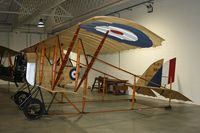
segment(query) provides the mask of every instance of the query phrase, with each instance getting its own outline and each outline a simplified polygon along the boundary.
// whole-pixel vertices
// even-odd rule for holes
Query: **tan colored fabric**
[[[64,49],[66,49],[67,50],[71,42],[75,32],[79,25],[82,24],[98,22],[115,23],[117,23],[130,26],[139,30],[146,34],[152,41],[153,43],[153,47],[160,46],[162,42],[164,39],[160,37],[146,28],[132,21],[120,18],[108,16],[98,16],[89,19],[73,26],[60,32],[53,36],[49,38],[30,47],[23,50],[25,52],[34,52],[36,48],[44,42],[46,50],[47,50],[48,56],[52,58],[53,56],[52,49],[54,49],[56,35],[59,35],[60,41],[60,43],[64,44]],[[78,37],[82,39],[85,49],[86,53],[89,54],[93,54],[94,52],[97,48],[103,38],[103,36],[98,35],[94,33],[87,31],[86,30],[81,28]],[[106,38],[106,40],[100,52],[101,54],[108,53],[114,53],[119,51],[132,49],[139,48],[137,47],[122,43],[109,38]],[[77,39],[73,48],[72,52],[77,52],[78,44],[76,43],[78,43]]]

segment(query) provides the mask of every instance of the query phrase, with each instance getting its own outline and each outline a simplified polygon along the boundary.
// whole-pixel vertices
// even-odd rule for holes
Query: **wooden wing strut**
[[[53,86],[55,83],[54,84],[56,76],[57,60],[58,46],[59,44],[57,43],[59,43],[58,39],[59,41],[59,37],[57,34],[56,38],[56,42],[54,52],[54,60],[53,67],[52,80],[52,89],[53,87]]]
[[[40,66],[40,71],[39,84],[40,86],[42,83],[43,75],[44,65],[44,61],[45,51],[45,47],[43,42],[42,45],[41,55]]]
[[[72,49],[77,38],[78,34],[80,30],[80,26],[79,26],[76,31],[76,33],[75,33],[73,38],[68,49],[66,54],[64,58],[61,66],[58,72],[58,74],[54,83],[52,87],[52,89],[53,91],[60,78],[64,68],[65,68],[67,62],[71,51],[72,51]]]
[[[79,39],[78,49],[77,54],[77,60],[76,73],[75,86],[74,90],[77,88],[78,84],[79,75],[80,65],[80,61],[81,47],[81,40]]]
[[[89,63],[88,67],[85,72],[78,86],[75,91],[76,92],[80,87],[82,83],[87,76],[89,71],[90,71],[91,68],[94,63],[94,62],[102,47],[104,43],[105,39],[106,39],[109,32],[108,30],[105,35],[104,36],[104,37],[96,50],[96,51],[93,56],[93,58],[92,58],[90,63]]]

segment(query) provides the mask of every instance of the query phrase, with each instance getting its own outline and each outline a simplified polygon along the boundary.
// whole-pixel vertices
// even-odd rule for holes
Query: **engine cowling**
[[[15,83],[19,82],[23,82],[25,81],[26,73],[27,62],[26,57],[24,54],[20,54],[16,56],[15,55],[14,68],[14,81]]]

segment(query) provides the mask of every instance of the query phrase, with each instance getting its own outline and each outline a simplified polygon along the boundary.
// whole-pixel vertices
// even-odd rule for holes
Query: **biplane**
[[[105,16],[97,16],[79,23],[67,29],[62,31],[51,37],[32,46],[22,50],[26,58],[27,63],[26,68],[26,81],[34,87],[28,94],[22,94],[25,96],[21,101],[19,106],[23,111],[25,115],[28,119],[37,119],[45,114],[49,114],[48,112],[57,94],[60,94],[64,98],[79,112],[74,114],[81,114],[85,113],[85,103],[87,98],[87,89],[88,73],[92,70],[96,71],[104,75],[103,86],[103,92],[105,89],[105,78],[110,77],[121,81],[121,79],[97,69],[94,68],[94,62],[98,60],[117,69],[132,75],[134,80],[132,84],[130,83],[126,85],[130,86],[133,90],[132,99],[135,99],[135,92],[150,96],[155,96],[154,92],[157,92],[165,97],[169,98],[171,103],[171,99],[179,99],[187,101],[189,99],[177,92],[167,88],[160,83],[162,75],[161,73],[163,64],[163,60],[158,61],[152,66],[141,76],[136,75],[125,70],[117,67],[102,60],[96,57],[100,54],[105,54],[118,52],[124,50],[153,47],[160,46],[164,39],[160,37],[146,28],[132,21],[120,18]],[[73,103],[65,94],[69,93],[74,94],[78,94],[79,88],[83,89],[82,99],[82,110],[77,107]],[[48,106],[45,105],[41,89],[48,91],[52,94],[52,98]],[[74,86],[72,89],[65,86],[73,80],[74,82]],[[72,52],[76,53],[77,57],[76,60],[69,57]],[[171,85],[174,80],[173,72],[171,73],[169,82]],[[129,110],[134,110],[134,100],[132,100],[132,105]],[[70,62],[75,62],[77,67],[70,66]],[[20,97],[18,92],[24,92],[20,89],[14,96]],[[82,75],[80,75],[81,68],[85,68]],[[83,61],[82,62],[80,56],[84,56]],[[24,86],[20,88],[24,89]]]

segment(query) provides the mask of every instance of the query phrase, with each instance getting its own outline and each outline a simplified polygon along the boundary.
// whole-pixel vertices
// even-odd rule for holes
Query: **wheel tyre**
[[[12,96],[11,97],[11,98],[16,104],[16,100],[20,92],[20,91],[16,93]]]
[[[172,107],[170,105],[168,106],[167,107],[166,105],[165,110],[172,110]]]
[[[31,99],[31,100],[25,103],[23,110],[24,114],[27,118],[27,119],[34,120],[39,119],[44,113],[44,106],[41,102],[40,100],[36,99]]]
[[[30,94],[26,92],[22,91],[17,92],[14,96],[14,100],[15,102],[18,106],[22,104],[27,97],[31,95]],[[23,106],[24,105],[20,106],[23,107]]]

